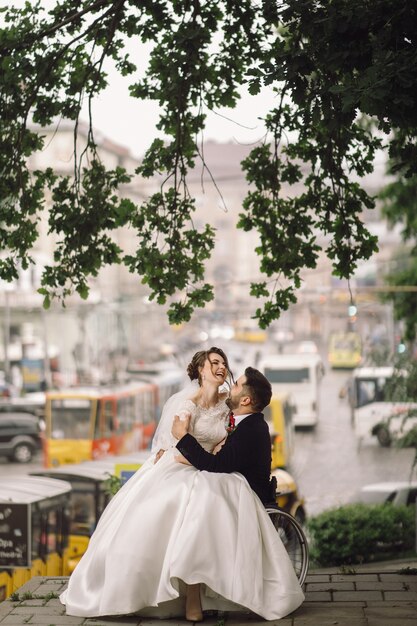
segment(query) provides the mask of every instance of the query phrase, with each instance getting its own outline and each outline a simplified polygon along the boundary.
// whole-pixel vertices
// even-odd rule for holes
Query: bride
[[[176,462],[176,441],[170,433],[174,415],[184,413],[191,417],[189,430],[205,450],[213,452],[226,435],[226,422],[229,411],[225,401],[228,394],[218,392],[230,374],[226,355],[218,347],[196,353],[187,369],[190,379],[195,382],[170,398],[165,406],[152,446],[152,456],[121,489],[111,501],[102,515],[85,554],[71,576],[68,587],[59,597],[69,615],[88,617],[134,614],[163,618],[184,615],[193,622],[202,619],[201,610],[214,609],[232,611],[248,609],[267,619],[279,619],[296,609],[303,601],[303,594],[286,551],[261,502],[242,475],[210,473]],[[196,603],[195,592],[200,594]]]

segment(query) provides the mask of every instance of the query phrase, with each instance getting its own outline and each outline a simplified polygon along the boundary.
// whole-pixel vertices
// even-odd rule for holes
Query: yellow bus
[[[271,469],[284,468],[288,466],[293,451],[294,441],[293,407],[291,403],[291,398],[289,394],[283,393],[273,395],[269,406],[264,409],[264,414],[270,430],[272,452],[272,462]]]
[[[362,348],[360,335],[358,333],[351,331],[353,332],[341,332],[333,333],[330,335],[328,347],[328,361],[332,369],[353,369],[360,364],[362,356]]]
[[[44,466],[53,467],[68,463],[78,463],[84,460],[98,459],[110,455],[131,453],[147,448],[151,440],[156,427],[157,417],[158,387],[153,384],[139,381],[115,387],[102,387],[74,388],[46,393],[45,419],[46,423],[44,446]]]
[[[0,479],[0,542],[1,546],[0,557],[0,601],[4,600],[25,583],[33,576],[65,576],[69,574],[67,565],[68,559],[69,499],[72,485],[62,480],[29,476],[8,476]]]
[[[267,338],[267,334],[265,330],[260,328],[259,327],[256,320],[252,319],[247,319],[243,320],[239,320],[234,323],[234,339],[237,341],[252,343],[264,343]]]

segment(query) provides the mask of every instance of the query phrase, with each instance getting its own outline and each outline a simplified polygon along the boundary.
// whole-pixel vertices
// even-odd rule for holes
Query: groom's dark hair
[[[244,372],[246,379],[244,386],[247,391],[247,393],[251,398],[253,408],[261,412],[270,402],[272,394],[272,390],[271,385],[267,378],[258,370],[251,367],[247,367]]]

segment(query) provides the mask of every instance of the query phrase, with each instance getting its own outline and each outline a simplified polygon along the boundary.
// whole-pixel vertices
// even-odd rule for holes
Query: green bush
[[[107,471],[108,477],[104,482],[104,491],[107,495],[112,496],[114,496],[120,489],[122,485],[121,486],[121,481],[120,477],[117,476],[108,472]]]
[[[395,552],[413,549],[415,542],[415,507],[395,506],[388,504],[371,506],[360,504],[354,504],[327,511],[309,520],[307,526],[310,536],[311,543],[310,547],[312,560],[323,566],[329,566],[359,563],[379,558],[388,552]]]

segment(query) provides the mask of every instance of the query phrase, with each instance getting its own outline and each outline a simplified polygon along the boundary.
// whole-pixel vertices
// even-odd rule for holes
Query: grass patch
[[[417,577],[417,568],[407,566],[407,567],[399,569],[396,573],[398,574],[407,575],[416,575]]]
[[[50,600],[59,598],[59,594],[55,592],[49,592],[45,594],[37,594],[30,592],[25,592],[21,594],[17,592],[13,592],[9,597],[10,601],[17,602],[34,599],[39,600],[44,600],[44,605]]]
[[[342,565],[339,569],[339,573],[346,575],[356,575],[357,573],[356,569],[355,568]]]

